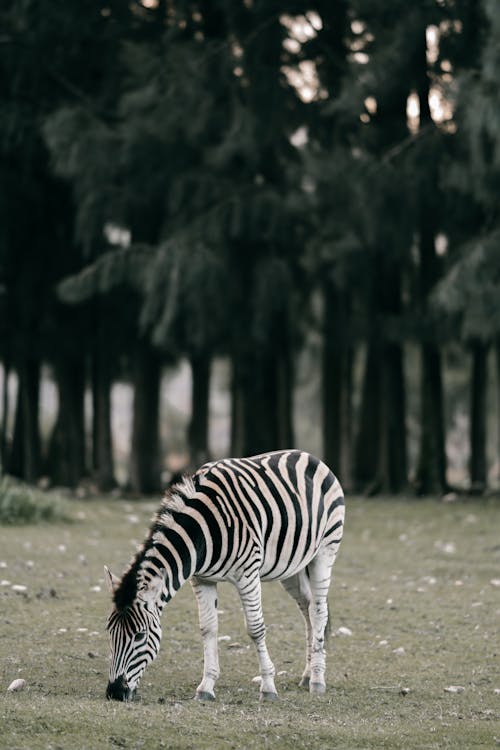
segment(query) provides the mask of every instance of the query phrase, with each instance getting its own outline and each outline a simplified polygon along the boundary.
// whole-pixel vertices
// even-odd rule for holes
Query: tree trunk
[[[23,445],[24,447],[24,422],[22,416],[22,402],[24,398],[23,391],[24,385],[18,373],[18,384],[15,409],[14,420],[13,436],[7,463],[7,473],[19,478],[23,478],[24,456]]]
[[[40,477],[40,459],[41,449],[39,423],[40,364],[38,360],[27,359],[24,364],[22,375],[25,383],[23,404],[24,438],[24,478],[29,482],[34,482]]]
[[[500,472],[500,337],[497,337],[495,344],[496,364],[496,378],[497,400],[497,458],[496,463],[498,468],[497,471]]]
[[[107,356],[99,342],[95,349],[92,364],[92,391],[93,413],[92,469],[98,488],[102,491],[109,491],[115,486],[111,421],[111,394],[112,380]]]
[[[435,340],[435,321],[430,320],[428,305],[429,296],[440,275],[440,265],[435,249],[435,237],[437,229],[436,207],[439,203],[439,198],[436,192],[438,183],[437,163],[429,162],[426,174],[426,179],[421,182],[419,189],[419,285],[420,289],[418,302],[422,323],[421,364],[421,398],[420,417],[421,431],[419,455],[416,476],[416,489],[419,494],[439,494],[446,490],[446,462],[443,396],[440,350]],[[420,128],[433,128],[433,122],[430,111],[429,98],[430,83],[427,60],[426,29],[423,25],[418,32],[418,44],[415,51],[416,84],[420,107]]]
[[[160,358],[150,345],[143,341],[139,344],[136,354],[133,373],[134,393],[131,462],[130,482],[133,491],[143,494],[152,494],[160,491],[159,406],[161,371]]]
[[[53,483],[69,487],[76,487],[86,473],[85,446],[84,406],[85,384],[85,369],[83,360],[66,359],[55,364],[55,374],[57,383],[59,399],[58,416],[50,440],[47,463],[47,469]]]
[[[274,363],[276,386],[276,418],[277,448],[284,449],[291,448],[295,446],[293,423],[293,399],[294,371],[290,353],[287,351],[282,351],[277,357]]]
[[[38,419],[39,413],[40,367],[39,360],[25,359],[21,364],[18,371],[19,384],[18,389],[13,443],[8,468],[10,473],[28,482],[35,482],[40,475],[40,436]]]
[[[241,457],[245,455],[245,407],[246,403],[244,394],[243,377],[241,370],[239,359],[234,353],[232,359],[231,400],[231,455],[237,457]]]
[[[292,411],[293,397],[293,369],[290,352],[286,343],[283,339],[276,344],[276,351],[272,351],[256,348],[251,355],[233,354],[232,410],[232,425],[231,434],[232,454],[238,456],[247,456],[274,450],[291,448],[294,444]]]
[[[192,410],[188,433],[190,456],[191,464],[197,467],[207,461],[209,456],[208,439],[209,415],[210,375],[211,365],[210,356],[203,354],[192,357],[190,361],[192,374]]]
[[[441,357],[438,347],[431,343],[425,342],[421,346],[421,397],[420,418],[421,428],[419,454],[415,483],[418,494],[438,494],[446,490],[446,468],[442,385],[441,366]]]
[[[324,302],[323,321],[322,385],[323,399],[323,453],[325,462],[341,477],[343,486],[347,488],[351,486],[351,464],[352,416],[351,399],[352,377],[352,348],[350,340],[348,325],[349,307],[346,294],[337,290],[332,282],[326,281],[323,287]]]
[[[381,372],[380,346],[378,341],[372,339],[367,346],[358,429],[355,444],[354,467],[354,475],[353,479],[354,487],[359,491],[365,491],[375,482],[379,457],[378,447],[381,418],[380,386]]]
[[[3,362],[3,384],[1,402],[2,400],[2,420],[0,430],[0,475],[6,472],[8,460],[7,435],[8,428],[9,406],[9,401],[8,382],[10,371],[10,365],[6,357]]]
[[[487,484],[486,435],[487,366],[488,346],[480,341],[474,341],[471,346],[472,354],[471,410],[470,429],[470,443],[471,447],[470,472],[471,489],[475,492],[483,492]]]
[[[398,320],[402,313],[401,290],[401,273],[397,260],[387,260],[382,253],[377,253],[377,264],[373,284],[369,341],[366,359],[361,411],[356,449],[355,480],[369,495],[378,492],[398,493],[405,489],[407,481],[406,403],[402,345],[387,329],[387,321]]]
[[[381,406],[380,411],[381,424],[380,429],[378,470],[377,475],[377,484],[382,490],[397,494],[407,487],[406,427],[405,423],[406,405],[403,369],[403,351],[400,343],[389,343],[384,346],[382,357],[381,392],[380,397]]]

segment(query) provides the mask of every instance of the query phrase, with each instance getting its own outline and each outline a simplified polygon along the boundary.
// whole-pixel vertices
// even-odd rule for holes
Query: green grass
[[[103,563],[119,574],[144,534],[154,505],[119,501],[74,502],[72,523],[0,528],[0,578],[27,587],[24,592],[0,585],[0,748],[27,750],[117,748],[241,749],[392,748],[500,748],[500,684],[499,655],[500,589],[490,582],[500,577],[500,507],[481,502],[452,504],[348,499],[346,536],[336,565],[330,600],[333,631],[344,625],[352,630],[352,636],[335,636],[329,643],[327,696],[314,699],[297,687],[303,665],[303,625],[294,603],[277,583],[264,586],[269,649],[278,671],[277,684],[281,699],[278,703],[259,704],[258,687],[250,681],[257,673],[257,660],[245,634],[240,603],[229,584],[219,587],[220,633],[232,639],[220,642],[221,671],[216,704],[199,704],[191,699],[203,671],[195,601],[187,584],[164,612],[162,653],[145,674],[140,687],[141,702],[126,705],[105,701],[108,646],[105,625],[109,604],[103,580]],[[17,676],[27,679],[27,688],[21,693],[6,693],[6,688]],[[465,687],[459,694],[444,692],[451,684]]]

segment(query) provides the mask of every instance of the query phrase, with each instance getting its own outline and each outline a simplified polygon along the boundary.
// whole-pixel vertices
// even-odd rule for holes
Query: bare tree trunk
[[[93,413],[92,469],[98,488],[102,491],[108,491],[115,486],[111,421],[111,393],[112,381],[109,364],[101,342],[97,342],[92,361],[92,391]]]
[[[496,364],[496,377],[497,399],[497,459],[496,463],[500,469],[500,337],[497,337],[495,344]]]
[[[283,449],[294,447],[293,410],[293,398],[294,370],[290,352],[284,351],[277,355],[274,365],[275,369],[276,391],[276,399],[277,447]]]
[[[487,364],[488,346],[480,341],[474,341],[471,346],[472,355],[471,404],[470,435],[471,454],[470,465],[470,473],[471,489],[475,492],[483,492],[487,484],[486,435]]]
[[[188,432],[188,436],[190,452],[191,465],[198,466],[207,461],[209,454],[208,439],[209,417],[209,403],[211,360],[207,353],[191,357],[190,361],[192,373],[192,412]]]
[[[40,365],[38,360],[30,359],[24,359],[19,366],[18,375],[19,381],[13,443],[8,468],[8,472],[29,482],[35,482],[40,475],[40,436],[38,420],[39,410]]]
[[[84,358],[77,360],[66,360],[55,363],[55,375],[57,383],[59,398],[58,414],[50,441],[47,462],[47,470],[54,483],[69,487],[76,487],[86,473],[84,411],[85,373]]]
[[[436,210],[438,199],[435,188],[438,184],[437,163],[429,167],[426,181],[420,186],[419,205],[419,304],[423,326],[421,348],[421,412],[420,416],[421,432],[419,454],[416,476],[416,489],[419,494],[439,494],[447,489],[443,394],[441,365],[441,357],[438,344],[435,340],[435,321],[430,320],[428,300],[429,296],[441,273],[440,264],[435,249],[435,237],[437,229]],[[431,116],[429,102],[429,75],[426,52],[426,31],[424,25],[419,31],[419,43],[415,51],[415,66],[417,77],[417,90],[420,106],[420,128],[432,128],[434,124]]]
[[[416,489],[419,494],[439,494],[447,488],[446,475],[446,467],[443,404],[443,392],[441,370],[441,357],[438,347],[432,344],[424,342],[421,346],[421,404],[420,417],[421,429],[419,455],[416,474]]]
[[[7,434],[9,411],[9,401],[8,382],[10,371],[10,363],[6,357],[3,361],[3,384],[1,402],[2,400],[2,420],[0,430],[0,473],[4,473],[7,468],[8,457]]]
[[[239,356],[233,357],[232,409],[232,425],[231,436],[232,454],[238,456],[246,456],[294,446],[292,411],[293,391],[293,369],[290,353],[284,341],[277,342],[276,352],[264,351],[254,351],[252,356],[246,355],[243,361]]]
[[[145,494],[153,494],[160,490],[159,405],[161,370],[160,358],[147,342],[142,341],[138,346],[135,358],[133,376],[134,394],[131,463],[130,483],[133,490],[138,493]]]
[[[322,387],[323,397],[323,453],[325,461],[341,478],[344,487],[350,487],[352,482],[351,469],[352,412],[351,403],[352,375],[352,347],[350,339],[348,325],[349,307],[346,294],[339,291],[330,281],[325,281],[323,288],[324,301],[323,322]]]
[[[380,446],[377,484],[383,490],[396,494],[407,488],[407,476],[406,429],[405,421],[406,405],[403,369],[403,350],[399,343],[385,344],[382,355],[383,361],[381,383],[381,413]]]
[[[242,369],[237,355],[233,354],[232,360],[231,399],[231,455],[237,457],[244,456],[245,444],[245,401]]]
[[[355,488],[359,491],[366,491],[376,478],[379,455],[378,447],[379,437],[379,430],[381,419],[380,382],[381,376],[380,347],[378,341],[371,341],[367,345],[360,412],[355,446],[354,467],[354,475],[353,479]]]

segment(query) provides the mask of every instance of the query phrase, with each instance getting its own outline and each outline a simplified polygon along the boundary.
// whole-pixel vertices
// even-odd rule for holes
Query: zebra
[[[154,518],[147,538],[119,580],[105,567],[107,584],[112,594],[113,606],[107,625],[111,647],[111,662],[106,695],[108,699],[131,701],[145,669],[158,655],[162,635],[160,619],[163,608],[186,581],[190,581],[197,601],[204,656],[203,677],[194,697],[202,701],[215,700],[215,685],[219,675],[218,642],[217,582],[228,581],[235,585],[243,607],[247,631],[256,648],[260,667],[260,699],[276,700],[275,670],[266,646],[261,596],[261,581],[279,581],[296,602],[304,618],[306,634],[306,665],[299,684],[314,694],[325,693],[325,632],[328,620],[327,598],[332,569],[342,537],[344,521],[344,497],[340,483],[324,462],[300,450],[283,450],[246,458],[229,458],[205,464],[191,476],[186,476],[169,488]]]

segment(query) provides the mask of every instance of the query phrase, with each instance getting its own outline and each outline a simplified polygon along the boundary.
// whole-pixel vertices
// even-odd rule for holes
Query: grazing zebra
[[[111,645],[111,660],[107,697],[119,700],[130,700],[146,667],[158,654],[161,636],[160,616],[164,607],[186,581],[190,580],[197,600],[204,653],[204,673],[195,697],[201,700],[215,700],[214,687],[219,675],[217,636],[217,581],[229,581],[236,586],[244,609],[247,631],[255,644],[260,664],[261,698],[277,699],[274,680],[275,670],[266,646],[261,597],[261,581],[279,580],[298,605],[306,624],[306,666],[300,683],[314,693],[325,692],[325,662],[324,639],[328,616],[327,597],[332,569],[343,533],[344,497],[338,480],[324,463],[305,452],[290,450],[269,453],[249,458],[221,460],[204,465],[191,477],[186,477],[169,489],[153,521],[149,535],[120,580],[105,569],[114,604],[108,623]]]

